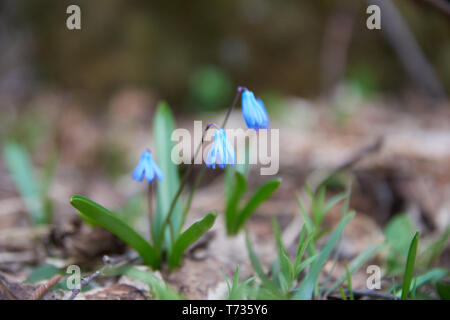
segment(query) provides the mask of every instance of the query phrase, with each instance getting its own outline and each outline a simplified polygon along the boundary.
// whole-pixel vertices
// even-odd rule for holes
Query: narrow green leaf
[[[182,300],[183,298],[179,293],[165,283],[165,282],[158,278],[150,272],[140,270],[135,267],[129,266],[124,266],[119,269],[118,273],[124,275],[128,276],[146,283],[149,287],[152,294],[153,298],[163,300]]]
[[[238,289],[239,283],[239,266],[237,266],[236,269],[235,274],[233,279],[232,290],[233,291],[234,289],[234,291]]]
[[[387,260],[387,271],[388,273],[397,275],[402,273],[405,263],[407,254],[410,244],[411,239],[414,235],[414,225],[408,214],[399,214],[390,219],[384,231],[386,239],[389,245],[390,250],[388,251]]]
[[[326,244],[320,253],[318,260],[312,264],[310,269],[308,273],[296,291],[294,298],[301,300],[307,300],[311,299],[315,287],[321,270],[326,262],[329,258],[333,249],[338,241],[342,235],[344,229],[350,220],[355,216],[353,212],[342,217],[341,220],[328,240]]]
[[[237,163],[235,167],[237,171],[244,175],[244,177],[247,177],[250,169],[249,156],[250,151],[249,146],[248,138],[246,138],[245,145],[245,160],[243,164],[241,164]]]
[[[349,266],[349,270],[350,274],[352,274],[358,270],[362,266],[378,252],[384,247],[384,243],[380,245],[375,245],[371,246],[362,252],[352,260]],[[330,288],[326,291],[325,296],[327,296],[345,281],[346,275],[343,275],[333,283]]]
[[[272,195],[279,186],[281,182],[281,180],[277,178],[267,182],[263,185],[256,191],[243,209],[239,214],[236,220],[236,225],[235,230],[240,230],[244,225],[247,220],[260,205]]]
[[[79,211],[84,216],[110,231],[126,243],[137,251],[147,265],[151,266],[153,268],[158,268],[160,263],[160,257],[156,250],[142,237],[119,217],[99,204],[81,195],[73,195],[70,201],[71,205]]]
[[[286,287],[293,281],[294,273],[293,266],[290,260],[286,249],[282,241],[282,237],[280,228],[278,223],[275,217],[272,220],[275,239],[278,252],[278,255],[281,267],[281,274],[286,282]]]
[[[436,288],[439,295],[443,300],[450,300],[450,283],[446,282],[448,283],[441,281],[443,282],[439,282],[436,284]]]
[[[425,248],[419,252],[417,259],[417,263],[426,267],[430,267],[439,257],[448,245],[450,236],[450,226],[445,229],[445,230],[439,237],[439,238],[434,241]]]
[[[414,285],[418,288],[428,283],[432,283],[436,282],[440,280],[449,274],[450,274],[450,270],[443,268],[434,268],[420,275],[413,278],[410,288],[410,292],[414,289]],[[396,296],[400,297],[403,290],[399,290],[396,292]]]
[[[222,273],[225,279],[228,289],[228,299],[231,300],[242,300],[244,299],[246,294],[250,294],[252,290],[250,290],[249,285],[256,277],[256,276],[250,278],[244,281],[243,283],[239,284],[239,266],[237,266],[233,280],[233,284],[231,286],[228,279],[222,269],[221,270]]]
[[[238,206],[241,199],[247,190],[247,183],[246,179],[244,175],[238,171],[235,171],[231,189],[229,192],[229,196],[226,201],[225,215],[226,225],[226,229],[228,234],[232,234],[238,231],[235,227],[237,215],[238,215]]]
[[[317,228],[321,225],[326,213],[323,209],[324,205],[325,198],[326,192],[326,187],[324,186],[320,186],[317,192],[317,195],[313,198],[311,206],[312,214],[313,219],[315,227]]]
[[[229,296],[230,296],[231,292],[232,289],[228,278],[224,272],[222,268],[220,269],[223,276],[226,282],[227,287]]]
[[[342,299],[343,300],[347,300],[347,297],[342,287],[339,287],[339,292]]]
[[[264,272],[259,260],[251,244],[248,233],[247,235],[246,233],[246,243],[247,249],[249,256],[249,258],[256,273],[262,282],[264,286],[266,286],[268,290],[272,292],[273,294],[277,295],[279,294],[277,289]]]
[[[217,212],[214,211],[209,213],[204,217],[200,220],[194,223],[178,237],[169,256],[169,268],[173,269],[180,266],[181,260],[185,250],[205,233],[212,227],[217,216]]]
[[[320,255],[320,253],[314,255],[310,257],[309,257],[297,265],[295,269],[295,277],[297,277],[304,268],[309,265],[317,259]]]
[[[23,147],[15,143],[10,142],[5,144],[3,148],[4,161],[13,180],[21,196],[24,201],[32,223],[35,224],[44,224],[49,223],[45,214],[42,201],[41,200],[39,189],[34,175],[33,168],[29,154]]]
[[[349,270],[347,265],[345,265],[346,275],[347,283],[347,287],[349,294],[349,296],[350,300],[354,300],[353,292],[352,287],[351,274]]]
[[[307,245],[305,244],[306,240],[305,239],[306,229],[305,225],[303,225],[300,233],[298,242],[297,249],[296,257],[294,263],[294,270],[296,270],[298,265],[300,262],[305,250]]]
[[[167,215],[173,199],[176,194],[180,184],[178,170],[176,166],[171,159],[171,154],[174,143],[171,139],[171,135],[175,128],[175,121],[168,105],[164,102],[160,102],[154,117],[153,127],[156,146],[154,154],[161,169],[164,176],[162,181],[158,182],[157,199],[157,203],[154,220],[152,227],[152,236],[156,247],[160,246],[157,242],[162,231],[164,221]],[[175,239],[181,230],[183,218],[179,199],[172,213],[170,222],[173,228]],[[165,230],[165,239],[168,250],[170,251],[171,246],[169,230]]]
[[[323,210],[326,213],[333,207],[342,200],[346,198],[348,194],[346,193],[348,192],[344,192],[336,195],[329,200],[325,205]]]
[[[408,251],[407,261],[406,264],[403,280],[402,293],[401,298],[402,300],[406,300],[408,298],[414,271],[415,262],[418,244],[419,234],[419,232],[416,232],[414,236]]]
[[[300,195],[297,195],[297,199],[301,214],[304,221],[304,224],[309,234],[312,234],[313,232],[313,225],[312,221],[307,212]]]
[[[40,281],[48,279],[52,277],[60,272],[59,268],[51,264],[45,263],[42,264],[34,268],[31,273],[26,280],[26,282],[31,283],[36,283]]]

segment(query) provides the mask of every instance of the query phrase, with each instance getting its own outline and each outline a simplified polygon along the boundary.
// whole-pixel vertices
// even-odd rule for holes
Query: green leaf
[[[314,255],[310,257],[309,257],[297,265],[295,269],[295,276],[297,277],[304,268],[309,265],[317,259],[320,255],[320,253]]]
[[[220,269],[223,276],[226,282],[227,287],[229,296],[230,296],[232,288],[231,286],[228,278],[224,272],[222,268]]]
[[[436,288],[439,295],[443,300],[450,300],[450,283],[440,282],[439,282],[436,284]]]
[[[352,288],[351,274],[346,264],[345,269],[346,271],[347,287],[349,294],[349,296],[350,300],[354,300],[354,298]]]
[[[256,278],[255,276],[248,279],[243,282],[244,283],[239,284],[239,266],[237,266],[233,280],[233,284],[231,286],[228,279],[222,269],[221,270],[222,274],[225,279],[227,285],[228,291],[228,299],[231,300],[243,300],[244,298],[245,293],[249,293],[249,284]]]
[[[338,241],[341,237],[344,230],[349,221],[355,216],[353,212],[342,217],[338,225],[328,240],[326,244],[320,253],[318,260],[312,264],[310,269],[308,273],[296,291],[294,298],[300,300],[307,300],[311,299],[315,287],[317,283],[320,272],[326,262],[329,258],[333,249]]]
[[[385,245],[381,244],[383,245],[375,245],[371,246],[362,252],[352,260],[350,264],[348,269],[349,269],[350,274],[352,274],[356,271],[377,253]],[[339,279],[336,280],[326,292],[325,294],[326,296],[328,295],[344,282],[346,278],[346,275],[342,275]]]
[[[326,213],[324,209],[324,204],[326,192],[326,188],[325,186],[321,186],[318,190],[316,195],[313,197],[311,205],[312,217],[313,217],[314,225],[317,228],[321,225]]]
[[[158,268],[160,264],[160,256],[154,248],[133,229],[118,216],[102,206],[86,197],[79,195],[73,195],[70,201],[71,205],[76,208],[79,212],[89,220],[91,220],[110,231],[138,252],[146,264],[154,268]]]
[[[252,264],[253,268],[258,276],[262,282],[264,286],[275,295],[279,295],[279,293],[277,289],[264,272],[259,260],[251,244],[248,233],[246,233],[246,244],[250,260]]]
[[[11,142],[5,144],[3,149],[4,161],[21,196],[24,201],[32,223],[35,224],[45,224],[49,222],[45,213],[40,195],[40,191],[34,176],[33,168],[29,154],[24,148],[17,144]]]
[[[236,232],[242,228],[247,220],[260,205],[272,195],[279,186],[282,180],[278,178],[267,182],[258,189],[253,195],[250,199],[247,204],[239,214],[236,220],[235,228]]]
[[[314,230],[312,229],[314,228],[313,223],[304,205],[300,195],[297,195],[297,199],[301,214],[304,221],[304,227],[305,225],[307,232],[308,230],[308,234],[312,234]]]
[[[229,295],[229,299],[233,300],[238,299],[240,298],[239,282],[239,266],[237,266],[236,269],[231,290]]]
[[[278,223],[275,217],[272,219],[273,225],[274,234],[278,253],[279,262],[280,260],[281,271],[280,276],[281,274],[283,280],[286,281],[286,287],[288,287],[293,280],[294,274],[294,269],[292,264],[290,260],[286,249],[282,241],[282,237],[280,228]],[[287,290],[282,290],[285,291]]]
[[[239,172],[245,176],[243,177],[247,177],[250,169],[249,156],[250,152],[249,143],[246,137],[245,148],[245,160],[243,164],[241,164],[237,163],[235,167],[237,172]]]
[[[336,195],[329,200],[325,205],[323,210],[326,213],[333,207],[342,200],[347,198],[348,194],[349,193],[345,192]]]
[[[125,266],[118,269],[118,274],[122,274],[146,283],[149,287],[152,294],[152,298],[163,300],[182,300],[183,298],[179,293],[165,283],[165,282],[158,278],[150,272],[140,270],[135,267],[129,266]]]
[[[44,263],[34,268],[31,273],[26,280],[26,282],[31,283],[35,283],[44,280],[48,279],[59,273],[60,269],[52,264]]]
[[[238,206],[241,199],[247,190],[247,182],[245,176],[241,173],[235,170],[234,177],[232,184],[232,187],[230,188],[229,195],[226,200],[225,216],[226,224],[226,229],[228,234],[232,234],[238,231],[234,227],[236,223],[236,219],[238,214]]]
[[[415,277],[413,279],[411,282],[410,291],[413,291],[414,287],[418,288],[428,283],[432,283],[436,282],[440,280],[449,274],[450,272],[448,269],[442,268],[435,268],[430,270],[425,273]],[[396,292],[396,296],[400,297],[402,292],[402,290],[398,290],[398,292]]]
[[[415,282],[417,288],[418,288],[423,285],[428,283],[433,282],[440,280],[449,274],[450,274],[450,270],[443,268],[435,268],[430,270],[425,273],[414,278],[413,282]]]
[[[304,225],[300,234],[296,257],[294,264],[294,268],[295,272],[294,277],[297,277],[299,273],[300,273],[302,268],[299,268],[301,260],[306,250],[306,249],[310,244],[314,237],[314,233],[309,233],[305,240],[303,240],[304,238],[304,234],[306,234],[306,226]]]
[[[419,234],[419,232],[416,232],[414,236],[408,251],[407,263],[406,264],[403,280],[402,293],[401,298],[402,300],[406,300],[408,298],[412,281],[414,270],[416,256],[418,244]]]
[[[450,227],[447,227],[444,232],[440,235],[438,239],[434,241],[425,248],[419,252],[417,259],[417,263],[422,265],[427,268],[431,266],[439,257],[448,245],[450,243],[448,242],[450,235]]]
[[[342,300],[347,300],[347,297],[342,287],[339,287],[339,292]]]
[[[179,236],[174,245],[169,258],[169,268],[173,269],[180,266],[181,259],[185,250],[211,228],[213,225],[217,216],[217,212],[214,211],[209,213],[204,217],[200,220],[194,223],[185,231]]]
[[[156,146],[154,154],[161,169],[164,176],[162,181],[158,182],[157,199],[157,203],[154,220],[152,227],[152,236],[156,247],[160,246],[158,242],[167,215],[173,199],[177,192],[180,184],[177,166],[171,161],[171,154],[174,143],[171,139],[171,135],[175,128],[175,121],[168,105],[164,102],[159,102],[157,110],[154,119],[153,127]],[[172,213],[170,223],[173,227],[175,240],[181,229],[183,221],[183,216],[180,205],[180,201],[178,200]],[[169,230],[165,230],[165,239],[168,250],[170,251],[171,245]]]
[[[410,243],[410,241],[414,234],[414,226],[408,214],[401,214],[393,217],[389,222],[385,229],[385,236],[390,248],[387,257],[387,272],[397,274],[401,273],[404,264],[406,260],[406,256]]]

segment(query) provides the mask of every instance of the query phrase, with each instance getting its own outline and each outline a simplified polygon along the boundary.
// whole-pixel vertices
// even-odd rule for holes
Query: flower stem
[[[160,235],[160,238],[158,242],[162,242],[164,234],[165,227],[169,224],[172,213],[174,209],[175,205],[181,194],[193,169],[193,165],[191,165],[186,172],[183,177],[179,187],[171,203],[170,207],[163,224],[162,231]],[[229,119],[231,113],[238,101],[239,97],[241,93],[245,88],[239,86],[236,93],[232,103],[227,112],[221,127],[224,129]],[[204,139],[208,130],[211,126],[209,123],[206,127],[202,136],[202,140],[198,146],[193,158],[194,161],[197,157],[200,151],[204,141]],[[200,184],[205,170],[203,166],[199,174],[200,178],[196,182],[196,184]],[[185,211],[184,215],[188,214]],[[172,238],[173,236],[173,228],[172,231]],[[193,197],[193,194],[190,196]],[[188,210],[188,208],[184,211]]]
[[[153,186],[151,182],[149,182],[148,185],[148,192],[147,192],[149,216],[150,235],[153,236]]]

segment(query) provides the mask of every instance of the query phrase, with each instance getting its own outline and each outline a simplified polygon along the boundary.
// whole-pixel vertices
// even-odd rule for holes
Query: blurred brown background
[[[75,1],[21,1],[5,0],[0,3],[0,91],[4,102],[24,98],[40,89],[62,90],[83,100],[83,105],[102,109],[105,99],[124,86],[142,88],[168,100],[174,108],[212,109],[225,107],[229,102],[237,85],[249,85],[256,90],[264,90],[274,95],[296,95],[311,98],[329,92],[338,82],[345,81],[355,85],[360,92],[369,95],[379,93],[399,96],[417,89],[415,82],[402,65],[402,60],[383,33],[389,24],[389,15],[381,13],[382,30],[367,30],[366,25],[366,8],[370,2],[354,0],[280,1],[257,0],[207,1],[121,1],[117,0]],[[393,2],[434,70],[443,91],[450,92],[450,20],[444,11],[437,10],[429,1],[397,0]],[[73,31],[66,29],[66,7],[71,4],[80,5],[82,14],[82,31]]]

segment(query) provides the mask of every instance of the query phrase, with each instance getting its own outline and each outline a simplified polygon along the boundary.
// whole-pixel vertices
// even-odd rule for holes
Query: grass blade
[[[72,195],[70,202],[73,207],[74,207],[84,216],[110,231],[138,252],[146,264],[154,268],[158,268],[160,263],[159,255],[155,249],[142,237],[119,217],[107,209],[91,200],[88,198],[81,195]]]
[[[246,244],[249,256],[249,258],[252,264],[254,270],[258,276],[265,287],[276,296],[279,295],[278,289],[276,287],[267,276],[263,270],[263,269],[257,256],[251,244],[248,233],[247,235],[246,233]]]
[[[279,186],[282,180],[278,178],[267,182],[263,185],[255,192],[242,211],[241,211],[236,219],[236,225],[235,230],[238,230],[243,227],[243,226],[247,220],[260,205],[272,195]]]
[[[238,206],[241,199],[247,190],[247,183],[246,179],[244,175],[238,171],[235,171],[234,176],[231,180],[232,187],[231,187],[226,200],[225,216],[227,233],[230,234],[237,233],[238,229],[236,229],[236,220],[238,213]]]
[[[172,269],[180,266],[182,256],[185,250],[211,228],[213,225],[217,216],[217,212],[214,211],[209,213],[204,217],[200,220],[194,223],[178,237],[169,256],[169,268]]]
[[[425,273],[413,278],[410,288],[410,292],[414,289],[414,285],[418,288],[428,283],[432,283],[436,282],[440,280],[449,274],[450,274],[450,270],[443,268],[435,268],[430,270]],[[402,290],[398,290],[398,292],[396,292],[396,296],[400,297],[402,292]]]
[[[149,287],[153,297],[157,299],[164,300],[182,300],[183,298],[181,295],[163,281],[155,276],[150,272],[140,270],[135,267],[128,266],[124,266],[119,269],[118,274],[125,275],[135,279],[146,283]]]
[[[416,232],[414,236],[408,251],[408,255],[404,274],[402,292],[401,298],[402,300],[406,300],[408,298],[411,286],[414,270],[416,256],[418,244],[419,234],[419,232]]]
[[[352,288],[351,274],[346,264],[345,268],[346,272],[347,286],[348,291],[350,300],[354,300],[354,298]]]
[[[353,259],[350,264],[348,269],[351,275],[363,265],[379,251],[385,245],[381,244],[383,245],[375,245],[368,248]],[[342,275],[339,279],[335,281],[327,291],[326,290],[325,296],[327,296],[345,281],[346,275]]]
[[[339,292],[342,300],[347,300],[347,297],[342,287],[339,287]]]
[[[329,258],[334,247],[342,235],[344,229],[350,220],[354,217],[354,213],[350,213],[342,217],[340,222],[328,240],[326,244],[320,253],[318,260],[312,264],[310,269],[308,273],[296,291],[294,298],[300,300],[307,300],[311,299],[315,287],[320,273],[325,263]]]
[[[158,163],[164,175],[163,181],[158,182],[157,199],[157,203],[154,221],[152,227],[152,235],[155,246],[159,246],[158,241],[160,234],[165,219],[167,215],[172,201],[179,187],[180,181],[177,166],[171,161],[171,154],[174,143],[171,139],[171,135],[175,128],[175,121],[168,105],[164,102],[160,102],[156,111],[153,124],[155,141],[156,145],[155,156],[157,157]],[[183,217],[179,200],[177,201],[172,214],[170,222],[174,231],[174,238],[176,238],[182,226]],[[168,250],[170,250],[171,246],[169,230],[166,230],[165,239]]]
[[[4,161],[21,196],[30,215],[31,222],[35,225],[38,224],[43,224],[50,223],[46,216],[44,210],[40,196],[39,188],[36,182],[30,157],[27,151],[18,144],[10,142],[5,144],[3,149]]]

